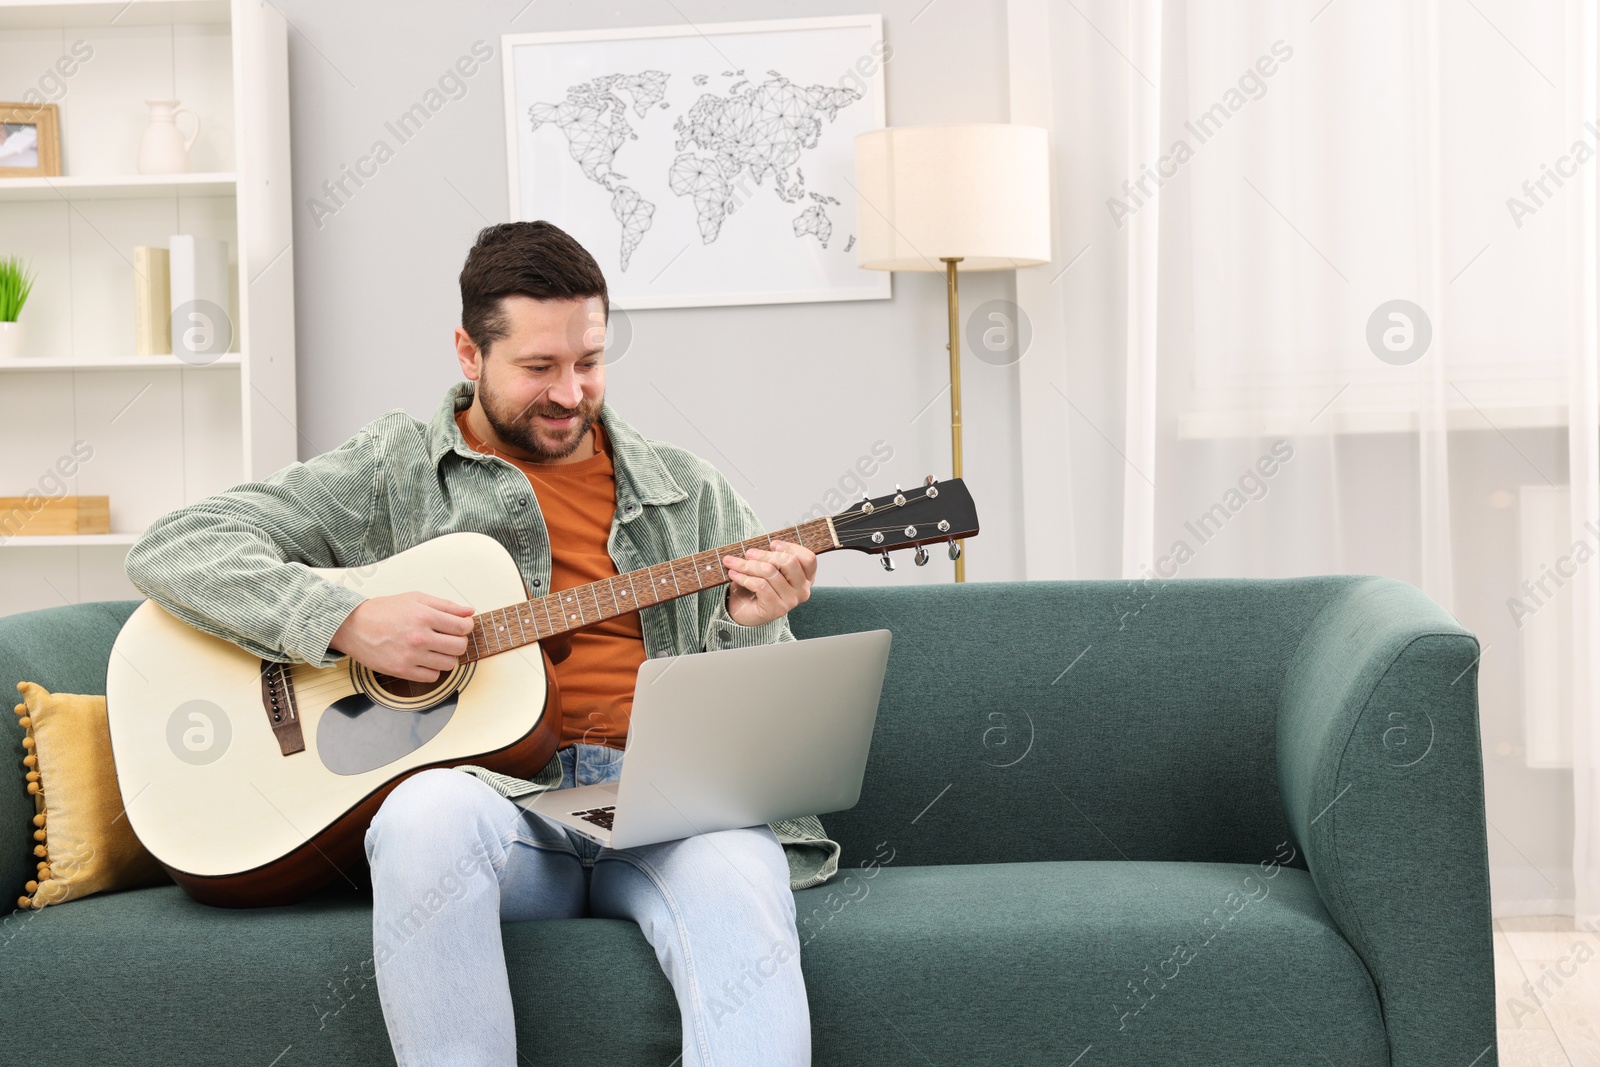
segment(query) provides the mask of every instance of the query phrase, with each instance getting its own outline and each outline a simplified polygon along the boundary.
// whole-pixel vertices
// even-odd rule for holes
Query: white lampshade
[[[1051,252],[1048,132],[1045,128],[1012,124],[965,124],[884,128],[860,134],[854,139],[857,198],[857,264],[866,269],[901,271],[947,271],[940,257],[961,257],[960,271],[1012,269],[1048,263]]]

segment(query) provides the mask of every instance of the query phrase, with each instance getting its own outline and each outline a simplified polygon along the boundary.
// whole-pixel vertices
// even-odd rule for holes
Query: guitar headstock
[[[926,564],[928,557],[925,545],[948,542],[949,559],[955,560],[960,554],[959,539],[976,535],[980,531],[974,504],[961,478],[938,483],[930,474],[922,485],[867,499],[830,517],[841,547],[881,554],[885,569],[894,569],[888,553],[894,549],[916,547],[915,563]]]

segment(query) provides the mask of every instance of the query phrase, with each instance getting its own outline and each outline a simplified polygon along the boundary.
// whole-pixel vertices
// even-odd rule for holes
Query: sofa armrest
[[[1278,716],[1277,749],[1279,784],[1289,824],[1327,909],[1372,976],[1383,1007],[1393,1066],[1492,1064],[1495,1029],[1492,932],[1477,695],[1478,640],[1416,588],[1395,580],[1371,579],[1353,585],[1327,605],[1309,627],[1289,667]]]

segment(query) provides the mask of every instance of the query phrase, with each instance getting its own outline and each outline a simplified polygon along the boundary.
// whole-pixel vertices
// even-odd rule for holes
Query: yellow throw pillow
[[[53,694],[31,682],[20,682],[17,687],[25,699],[15,709],[26,732],[23,742],[28,792],[34,796],[36,811],[33,821],[34,855],[39,858],[37,879],[28,881],[18,905],[37,909],[103,891],[158,884],[170,880],[164,870],[137,839],[125,815],[112,757],[105,697],[101,695]]]

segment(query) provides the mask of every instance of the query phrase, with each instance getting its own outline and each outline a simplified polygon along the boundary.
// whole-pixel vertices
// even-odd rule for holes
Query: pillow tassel
[[[17,899],[19,908],[37,908],[44,904],[39,899],[40,884],[49,879],[50,872],[47,840],[45,806],[40,774],[37,768],[36,742],[32,734],[32,722],[25,702],[16,705],[14,710],[25,733],[21,744],[27,753],[23,759],[28,793],[35,798],[36,814],[32,821],[36,828],[32,836],[38,843],[32,851],[40,861],[37,865],[37,878],[24,884],[24,894]],[[18,682],[17,690],[26,695],[32,683]]]

